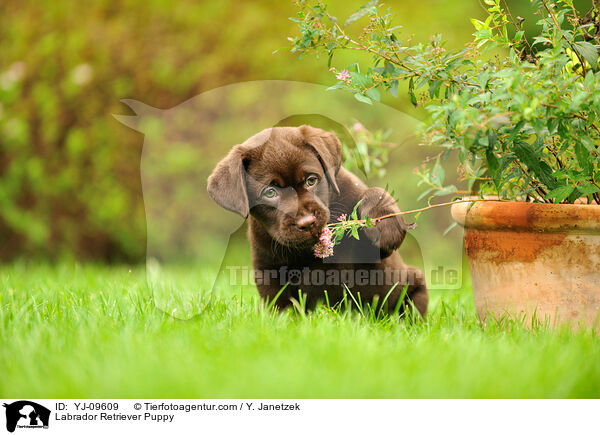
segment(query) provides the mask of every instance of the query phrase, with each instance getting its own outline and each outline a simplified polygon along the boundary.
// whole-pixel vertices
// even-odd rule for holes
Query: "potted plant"
[[[459,194],[456,185],[446,185],[440,164],[452,153],[458,153],[460,177],[475,200],[452,205],[452,215],[465,229],[465,245],[471,271],[476,305],[480,315],[509,313],[532,318],[595,323],[600,305],[600,198],[600,75],[598,61],[600,38],[600,20],[595,2],[588,11],[579,11],[571,0],[532,0],[531,4],[539,20],[532,24],[512,14],[504,0],[483,0],[488,15],[484,20],[472,19],[475,30],[473,41],[460,51],[449,50],[440,35],[433,36],[429,43],[404,45],[392,23],[392,15],[374,0],[367,3],[342,23],[320,2],[311,5],[299,1],[298,24],[301,35],[290,39],[295,53],[325,53],[337,81],[333,87],[352,92],[358,100],[368,103],[380,100],[382,90],[396,97],[401,86],[406,87],[411,103],[425,107],[428,117],[421,132],[424,142],[438,147],[440,152],[417,172],[431,197]],[[335,52],[352,49],[372,54],[372,63],[367,67],[358,63],[340,70],[331,65]],[[360,19],[369,20],[356,37],[350,33],[351,24]]]

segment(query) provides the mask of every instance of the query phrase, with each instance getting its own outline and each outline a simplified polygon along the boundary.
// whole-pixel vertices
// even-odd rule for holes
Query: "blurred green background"
[[[296,34],[295,24],[288,19],[297,12],[292,2],[244,1],[199,2],[189,0],[174,2],[155,0],[41,2],[22,0],[4,0],[0,6],[0,174],[0,260],[7,261],[22,257],[50,259],[69,258],[115,262],[136,262],[145,259],[146,225],[140,178],[140,161],[144,136],[113,119],[112,114],[133,114],[119,100],[131,98],[161,109],[171,108],[203,92],[229,84],[254,80],[291,80],[330,85],[335,81],[323,59],[304,58],[300,60],[288,51],[286,37]],[[473,29],[468,18],[484,16],[484,12],[476,0],[423,0],[419,2],[391,1],[386,3],[396,15],[396,23],[404,26],[403,35],[417,41],[427,41],[431,33],[443,33],[452,47],[461,48],[469,39]],[[361,1],[329,1],[333,13],[346,17],[361,5]],[[422,115],[402,97],[385,102],[418,118]],[[334,59],[335,66],[344,67],[355,60],[341,56]],[[513,2],[519,13],[529,2]]]

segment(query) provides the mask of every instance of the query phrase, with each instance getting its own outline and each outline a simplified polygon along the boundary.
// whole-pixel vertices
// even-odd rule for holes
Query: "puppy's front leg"
[[[376,222],[375,227],[365,228],[364,233],[381,251],[382,258],[389,256],[399,247],[404,239],[408,227],[401,216],[395,216]],[[367,216],[372,219],[400,212],[395,200],[388,192],[381,188],[374,187],[366,190],[362,196],[358,211],[360,218],[363,219]]]

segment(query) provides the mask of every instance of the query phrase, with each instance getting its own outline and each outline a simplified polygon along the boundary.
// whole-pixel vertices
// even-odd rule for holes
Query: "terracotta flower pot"
[[[508,314],[521,317],[525,314],[530,321],[535,312],[535,318],[543,321],[548,320],[553,324],[568,322],[573,325],[583,324],[590,326],[600,324],[600,205],[573,205],[486,201],[482,202],[453,204],[451,212],[454,219],[465,228],[464,239],[472,280],[475,302],[478,314],[482,319],[489,313],[497,317]]]

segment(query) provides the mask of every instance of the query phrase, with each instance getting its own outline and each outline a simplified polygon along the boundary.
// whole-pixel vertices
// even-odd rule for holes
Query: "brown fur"
[[[376,271],[403,271],[407,277],[389,293],[393,286],[386,282],[355,285],[351,288],[352,294],[363,302],[371,302],[376,296],[381,303],[387,296],[388,311],[395,307],[404,288],[404,284],[408,284],[407,295],[421,314],[426,314],[428,295],[422,272],[405,264],[396,250],[403,241],[407,227],[401,217],[391,218],[377,222],[376,227],[359,230],[360,240],[346,237],[334,249],[334,256],[324,259],[315,257],[312,250],[325,224],[336,221],[341,214],[349,215],[360,200],[358,213],[361,218],[367,216],[374,218],[399,211],[396,201],[383,189],[367,187],[360,179],[341,166],[341,144],[334,134],[305,125],[300,127],[277,127],[265,130],[236,146],[217,166],[208,180],[208,192],[217,203],[227,209],[249,217],[249,235],[254,269],[258,271],[291,269],[323,272],[347,270]],[[344,285],[314,285],[314,282],[301,281],[296,285],[288,285],[275,304],[283,309],[301,289],[310,307],[318,300],[327,298],[331,304],[339,303],[344,297]],[[273,300],[282,287],[278,280],[257,280],[257,286],[262,299]],[[277,193],[274,199],[266,197],[263,193],[271,186]],[[307,184],[315,179],[319,180],[312,187]]]

